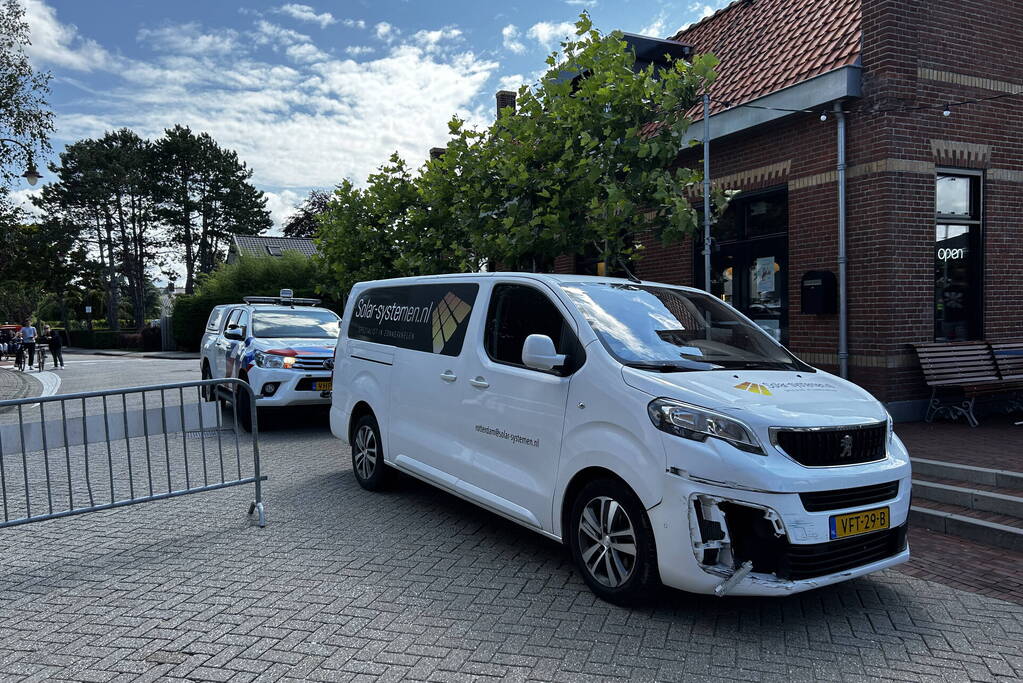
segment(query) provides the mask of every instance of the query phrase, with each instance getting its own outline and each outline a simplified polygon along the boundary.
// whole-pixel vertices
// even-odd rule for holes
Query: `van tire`
[[[623,481],[613,478],[600,478],[587,483],[578,493],[572,503],[568,528],[563,531],[575,563],[585,582],[598,597],[617,605],[633,605],[645,603],[660,585],[654,536],[650,522],[642,503],[633,491]]]
[[[351,446],[353,472],[357,481],[362,488],[371,491],[377,491],[385,487],[390,476],[390,469],[384,462],[384,452],[378,424],[374,416],[369,413],[359,418],[352,431]]]
[[[236,412],[238,423],[245,432],[252,432],[253,425],[252,418],[252,413],[250,403],[253,397],[244,387],[236,385],[234,389],[234,409]],[[248,382],[246,377],[241,377],[242,381]]]
[[[218,385],[207,385],[202,387],[202,397],[205,402],[215,402],[217,399],[217,395]],[[202,372],[201,376],[202,380],[207,380],[212,379],[211,371],[208,363],[204,362],[202,366]]]

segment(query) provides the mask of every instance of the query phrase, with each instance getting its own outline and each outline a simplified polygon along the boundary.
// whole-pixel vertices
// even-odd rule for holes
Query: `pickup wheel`
[[[251,432],[253,427],[251,403],[252,398],[249,391],[242,387],[236,385],[234,393],[234,409],[236,412],[238,422],[244,431]],[[248,385],[247,377],[239,377]]]
[[[595,594],[606,601],[622,605],[639,604],[649,599],[659,584],[655,543],[651,524],[639,498],[624,482],[611,478],[602,478],[590,482],[581,489],[572,504],[569,527],[563,531],[574,561],[586,583]]]
[[[353,430],[351,442],[353,472],[359,485],[363,488],[370,491],[377,491],[385,486],[390,476],[390,469],[384,462],[383,456],[384,452],[379,427],[375,418],[371,415],[363,415],[357,422]]]
[[[203,400],[207,402],[215,402],[217,399],[217,387],[213,385],[202,386],[201,392]],[[212,375],[208,363],[203,362],[201,380],[207,380],[212,379]]]

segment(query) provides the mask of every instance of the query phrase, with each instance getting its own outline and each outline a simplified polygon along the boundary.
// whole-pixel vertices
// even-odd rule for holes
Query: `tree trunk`
[[[104,205],[104,211],[107,257],[108,310],[107,315],[109,329],[116,332],[120,332],[119,317],[119,306],[120,300],[118,282],[114,258],[112,217],[108,206]]]

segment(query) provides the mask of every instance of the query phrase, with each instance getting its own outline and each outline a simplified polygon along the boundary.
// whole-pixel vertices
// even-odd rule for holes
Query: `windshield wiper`
[[[664,373],[696,371],[719,369],[721,367],[714,364],[684,360],[677,361],[659,361],[644,362],[640,361],[622,363],[627,367]]]
[[[722,365],[718,365],[716,369],[724,369],[777,370],[781,371],[788,370],[795,370],[796,368],[781,362],[773,361],[750,361],[722,360]]]

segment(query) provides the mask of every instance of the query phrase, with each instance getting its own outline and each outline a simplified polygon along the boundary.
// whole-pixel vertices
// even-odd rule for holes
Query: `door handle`
[[[488,382],[481,376],[477,376],[476,378],[469,380],[469,382],[472,386],[483,389],[490,386]]]
[[[451,370],[446,370],[440,375],[441,379],[447,382],[453,382],[458,378]]]

